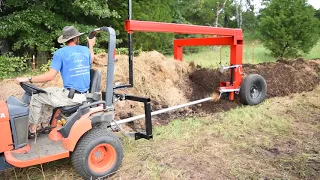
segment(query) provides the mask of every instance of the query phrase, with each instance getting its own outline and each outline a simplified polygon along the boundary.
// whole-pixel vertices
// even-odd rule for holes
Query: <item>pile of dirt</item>
[[[246,75],[251,74],[258,74],[264,77],[267,83],[268,89],[267,93],[267,97],[273,97],[286,96],[293,93],[300,93],[304,91],[309,91],[313,90],[316,86],[320,84],[320,60],[308,60],[299,59],[295,60],[280,60],[276,62],[269,63],[255,64],[243,64],[243,70]],[[228,80],[229,75],[220,73],[218,69],[209,69],[203,68],[197,70],[190,74],[190,79],[207,92],[209,92],[219,86],[220,78],[224,81]]]
[[[189,100],[185,93],[191,90],[185,80],[191,72],[195,71],[195,67],[185,62],[179,62],[172,59],[165,58],[165,56],[155,51],[147,52],[148,53],[143,52],[139,56],[134,58],[134,87],[129,89],[117,90],[117,93],[129,94],[144,97],[150,97],[152,101],[152,110],[156,110],[180,104],[187,103]],[[136,115],[143,114],[144,112],[143,104],[141,103],[126,101],[118,101],[115,106],[119,118],[121,119]],[[120,85],[128,84],[129,80],[128,61],[128,56],[124,55],[116,55],[115,70],[115,75],[114,79],[115,84],[122,84]],[[94,68],[99,69],[103,75],[102,83],[106,81],[107,54],[101,54],[96,56],[94,62]],[[105,89],[105,82],[102,86],[102,89]]]
[[[153,111],[189,102],[190,101],[209,97],[219,86],[220,81],[229,81],[229,74],[223,74],[217,69],[212,69],[197,67],[192,63],[187,63],[173,60],[155,51],[151,52],[143,52],[138,57],[134,57],[134,88],[121,90],[117,90],[117,93],[122,93],[151,98]],[[268,86],[268,97],[283,96],[304,91],[311,91],[316,86],[320,84],[320,60],[308,60],[298,59],[296,60],[283,60],[272,63],[264,63],[255,65],[247,64],[243,65],[245,74],[250,74],[254,73],[262,75],[266,79]],[[193,114],[202,115],[223,111],[236,107],[240,104],[237,95],[236,100],[232,101],[222,99],[218,102],[209,102],[183,109],[156,117],[157,119],[162,120],[165,124],[170,118],[185,117]],[[116,119],[122,119],[145,113],[144,112],[143,104],[129,101],[119,101],[115,103],[116,113]],[[114,83],[128,84],[128,56],[124,55],[117,55],[115,65],[115,79]],[[2,91],[0,95],[0,99],[5,99],[11,94],[18,96],[22,96],[23,90],[12,81],[6,80],[0,84]],[[95,57],[93,68],[100,70],[103,76],[102,83],[102,90],[106,87],[107,54],[100,54]],[[60,75],[54,81],[40,85],[40,87],[46,87],[55,86],[62,87],[63,85]]]
[[[120,93],[132,94],[140,96],[149,97],[152,99],[152,110],[156,110],[211,96],[214,91],[219,87],[220,81],[229,81],[229,73],[222,74],[218,69],[212,69],[197,67],[192,63],[189,64],[171,59],[166,58],[160,53],[153,51],[154,52],[143,53],[139,56],[134,58],[134,88],[120,91]],[[244,64],[244,70],[245,74],[252,74],[254,73],[262,75],[266,80],[268,85],[268,97],[283,96],[304,91],[311,91],[316,86],[320,84],[320,71],[319,60],[308,60],[299,59],[295,60],[284,60],[273,63],[265,63],[256,65]],[[166,122],[167,119],[195,114],[202,115],[228,110],[237,107],[240,103],[237,95],[235,101],[230,101],[226,99],[222,99],[218,102],[209,102],[187,108],[181,109],[175,112],[158,116],[158,119]],[[122,119],[144,113],[143,104],[134,102],[118,102],[115,107],[118,113],[117,118]],[[116,56],[115,75],[115,82],[128,83],[128,56]],[[97,56],[95,62],[95,67],[106,73],[107,54]]]

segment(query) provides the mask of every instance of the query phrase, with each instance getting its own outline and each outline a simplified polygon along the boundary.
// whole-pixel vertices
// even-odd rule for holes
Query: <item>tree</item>
[[[101,25],[102,19],[118,16],[117,12],[110,10],[105,0],[25,0],[21,1],[13,0],[7,0],[2,3],[0,3],[2,12],[0,16],[0,38],[5,38],[12,47],[12,50],[20,54],[26,52],[48,51],[53,47],[58,45],[56,41],[57,38],[61,33],[62,28],[67,25],[74,25],[81,31],[88,32],[95,27]]]
[[[277,57],[294,57],[298,56],[302,53],[308,53],[317,42],[319,38],[319,20],[315,18],[314,12],[314,8],[306,3],[306,0],[272,0],[262,12],[261,21],[259,25],[259,29],[261,34],[261,39],[266,48],[272,51],[273,55]]]

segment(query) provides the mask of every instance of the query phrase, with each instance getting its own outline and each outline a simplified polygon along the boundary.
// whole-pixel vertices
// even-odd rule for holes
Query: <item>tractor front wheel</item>
[[[117,170],[121,163],[123,158],[123,148],[121,142],[118,137],[111,133],[106,130],[98,129],[92,129],[83,136],[79,141],[71,157],[72,163],[77,172],[85,179],[95,179],[108,176],[111,173]]]
[[[247,76],[246,76],[243,81],[240,88],[240,100],[242,104],[247,105],[255,105],[259,104],[264,101],[264,100],[266,97],[267,89],[267,85],[265,79],[261,76],[257,74],[251,74]]]

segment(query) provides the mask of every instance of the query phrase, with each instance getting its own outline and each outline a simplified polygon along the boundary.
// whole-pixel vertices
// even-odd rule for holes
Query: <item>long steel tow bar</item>
[[[152,112],[151,111],[151,116],[153,116],[161,114],[178,109],[193,105],[198,104],[209,101],[220,99],[220,95],[219,98],[215,97],[209,97],[195,101],[184,104],[179,105],[175,106],[160,110]],[[145,114],[144,114],[133,117],[129,117],[131,118],[124,119],[111,123],[112,126],[122,124],[128,123],[139,119],[145,118]]]

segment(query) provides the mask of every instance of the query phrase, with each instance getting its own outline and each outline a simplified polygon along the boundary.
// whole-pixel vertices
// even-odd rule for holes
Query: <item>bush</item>
[[[52,60],[47,60],[49,61],[45,64],[42,64],[40,68],[41,73],[42,72],[46,72],[49,71]]]
[[[129,53],[128,48],[117,48],[116,51],[117,54],[122,55],[128,55]],[[133,54],[134,56],[138,56],[142,51],[141,47],[140,49],[133,50]]]
[[[279,57],[296,57],[304,53],[308,53],[317,42],[319,38],[319,20],[315,18],[314,9],[312,6],[307,4],[306,0],[271,0],[269,5],[262,12],[261,23],[260,21],[259,27],[261,35],[261,40],[265,47],[272,51],[274,56]]]
[[[9,78],[20,74],[24,72],[27,68],[27,58],[23,57],[14,57],[8,54],[0,56],[0,79]]]

